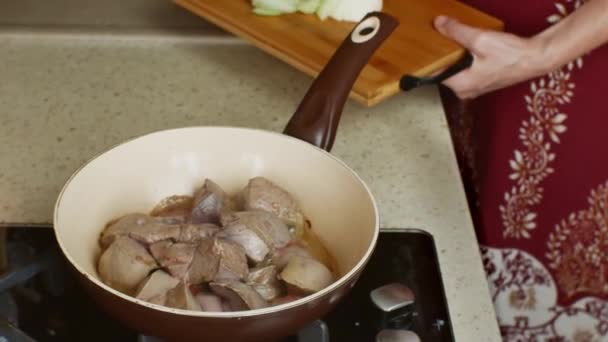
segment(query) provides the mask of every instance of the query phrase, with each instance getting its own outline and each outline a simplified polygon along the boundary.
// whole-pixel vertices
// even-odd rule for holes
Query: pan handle
[[[398,21],[393,17],[381,12],[371,12],[362,19],[343,42],[311,85],[296,111],[291,118],[285,128],[284,133],[308,142],[329,152],[333,145],[343,108],[354,83],[362,70],[374,53],[390,35],[398,25]]]
[[[421,78],[409,75],[403,76],[400,80],[400,88],[405,91],[411,90],[420,86],[432,84],[438,84],[444,81],[454,75],[465,69],[469,68],[472,65],[474,58],[468,51],[460,61],[446,69],[441,73],[435,76],[429,77],[425,77]]]

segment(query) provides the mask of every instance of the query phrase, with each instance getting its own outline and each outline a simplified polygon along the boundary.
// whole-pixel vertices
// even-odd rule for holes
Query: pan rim
[[[162,312],[184,316],[219,319],[240,319],[248,317],[255,317],[284,311],[316,301],[333,293],[356,277],[365,267],[375,249],[380,231],[380,218],[377,203],[369,187],[358,174],[343,161],[330,153],[307,142],[279,132],[257,128],[233,126],[218,126],[203,125],[199,126],[187,126],[155,131],[133,137],[116,144],[93,156],[72,173],[63,186],[55,202],[53,218],[53,229],[56,240],[64,256],[78,273],[96,286],[129,302]],[[172,132],[190,130],[200,130],[202,129],[225,130],[235,132],[246,132],[258,134],[264,134],[276,136],[280,139],[287,139],[315,153],[320,153],[331,159],[350,174],[359,183],[363,186],[374,211],[374,229],[372,240],[363,256],[353,268],[329,286],[315,293],[289,303],[253,310],[226,312],[208,312],[177,309],[155,304],[130,296],[112,288],[90,274],[75,262],[60,238],[56,225],[59,221],[59,210],[64,194],[72,182],[80,173],[84,169],[94,161],[120,147],[134,141],[156,135],[168,134]]]

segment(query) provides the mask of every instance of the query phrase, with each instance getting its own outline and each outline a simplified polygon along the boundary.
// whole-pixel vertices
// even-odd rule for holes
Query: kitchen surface
[[[281,131],[310,84],[312,79],[241,40],[227,34],[170,3],[158,0],[107,1],[103,2],[65,0],[41,3],[30,0],[0,2],[0,11],[0,175],[0,226],[38,227],[48,230],[52,223],[53,206],[61,188],[73,172],[94,156],[127,139],[162,129],[201,125],[238,126]],[[436,87],[426,87],[396,96],[374,107],[365,108],[352,101],[346,104],[332,153],[352,167],[370,187],[379,207],[382,229],[417,229],[430,233],[434,241],[455,341],[500,341],[499,334],[448,130]]]

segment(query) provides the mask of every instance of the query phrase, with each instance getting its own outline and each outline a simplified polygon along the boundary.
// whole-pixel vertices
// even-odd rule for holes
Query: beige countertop
[[[51,223],[54,200],[64,183],[75,169],[93,156],[126,139],[162,129],[196,125],[221,125],[244,126],[280,131],[283,127],[311,82],[310,78],[239,40],[222,35],[204,25],[187,35],[161,34],[132,30],[122,35],[97,34],[94,30],[83,31],[81,26],[73,30],[40,30],[25,18],[21,26],[0,16],[0,217],[0,225]],[[369,185],[379,203],[382,228],[418,228],[431,233],[435,238],[456,341],[500,341],[498,330],[448,130],[436,89],[428,87],[397,96],[373,108],[364,108],[351,101],[346,106],[333,153],[357,171]]]
[[[68,28],[72,30],[113,31],[121,33],[127,31],[153,31],[166,33],[176,31],[182,34],[183,30],[212,32],[219,35],[222,31],[166,0],[49,0],[41,2],[40,0],[2,0],[0,4],[0,23],[3,31],[22,31],[26,30],[47,31],[52,28],[64,31]]]

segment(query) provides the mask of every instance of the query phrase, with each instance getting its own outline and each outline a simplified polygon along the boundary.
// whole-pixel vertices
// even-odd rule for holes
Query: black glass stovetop
[[[377,336],[382,329],[411,331],[422,341],[454,341],[451,324],[449,316],[434,243],[432,237],[425,233],[414,230],[384,230],[381,234],[375,251],[356,286],[330,314],[315,322],[295,335],[288,338],[283,342],[326,342],[359,341],[364,342],[377,341]],[[125,327],[102,312],[82,291],[61,263],[48,272],[42,270],[40,274],[10,290],[18,311],[14,328],[26,335],[22,341],[54,342],[59,341],[120,341],[157,342],[155,338],[143,336]],[[389,313],[382,310],[370,299],[370,292],[386,284],[396,284],[409,288],[414,295],[414,302]],[[52,233],[45,229],[26,230],[20,227],[18,234],[31,241],[42,249],[47,248],[46,244],[54,244]],[[0,322],[0,337],[6,336],[11,327],[7,322]],[[49,291],[49,280],[55,283],[53,291]],[[387,342],[400,341],[395,339],[382,339]],[[8,341],[20,342],[14,337]]]

